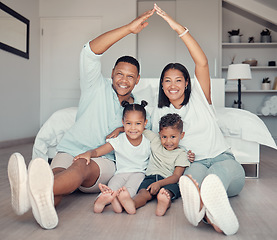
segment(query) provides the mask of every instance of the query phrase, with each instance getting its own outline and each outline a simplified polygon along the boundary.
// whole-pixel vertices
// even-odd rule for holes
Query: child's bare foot
[[[118,199],[121,205],[125,210],[128,214],[135,214],[136,212],[135,204],[128,191],[125,186],[118,190]]]
[[[98,184],[100,185],[98,185],[101,192],[104,193],[102,192],[112,191],[107,185],[100,183]]]
[[[112,195],[113,195],[115,196],[112,202],[111,203],[113,209],[115,213],[121,213],[123,209],[122,208],[121,204],[118,199],[117,197],[118,193],[118,189],[117,191],[114,191]]]
[[[96,200],[94,204],[94,212],[96,213],[100,213],[102,212],[106,205],[112,202],[116,196],[117,195],[112,193],[115,193],[107,186],[103,184],[99,183],[99,189],[101,190],[101,194],[99,196]]]
[[[169,193],[166,189],[162,188],[159,192],[157,196],[157,202],[158,200],[156,211],[156,215],[159,216],[163,216],[166,212],[169,207],[170,207],[171,203],[171,198]]]

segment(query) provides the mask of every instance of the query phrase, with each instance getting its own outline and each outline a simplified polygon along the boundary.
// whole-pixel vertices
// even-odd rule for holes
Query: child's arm
[[[73,161],[77,161],[79,159],[86,159],[87,163],[87,166],[90,162],[91,157],[92,158],[96,158],[104,155],[114,150],[111,144],[109,143],[105,143],[105,144],[95,149],[91,150],[88,151],[78,155],[74,157]]]
[[[121,127],[116,128],[113,132],[106,136],[106,139],[115,138],[121,133],[124,132],[124,127],[123,126]]]
[[[156,195],[162,187],[169,184],[173,184],[178,182],[180,177],[183,175],[185,168],[185,167],[176,166],[174,171],[172,175],[171,176],[166,178],[162,180],[160,180],[156,182],[149,185],[147,189],[150,193],[152,195]]]

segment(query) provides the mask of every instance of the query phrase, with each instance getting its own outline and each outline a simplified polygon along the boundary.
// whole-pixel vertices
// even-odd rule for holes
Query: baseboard
[[[28,137],[30,138],[17,139],[13,140],[5,141],[0,142],[0,150],[1,148],[5,148],[12,147],[18,145],[26,144],[30,143],[34,143],[35,137]]]

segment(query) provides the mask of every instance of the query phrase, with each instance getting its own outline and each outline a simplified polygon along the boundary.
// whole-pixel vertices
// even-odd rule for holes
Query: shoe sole
[[[52,229],[56,227],[58,223],[58,217],[54,205],[53,191],[54,177],[51,169],[49,165],[43,158],[38,158],[31,161],[29,165],[28,171],[29,181],[29,196],[32,208],[33,214],[36,220],[42,228],[47,229]]]
[[[202,200],[206,208],[206,213],[211,222],[217,226],[227,235],[232,235],[237,232],[239,227],[239,223],[235,214],[229,202],[227,194],[222,182],[221,181],[218,176],[214,175],[215,174],[210,174],[203,180],[200,191]]]
[[[26,164],[25,165],[24,157],[19,153],[13,153],[9,159],[8,166],[8,175],[11,191],[11,201],[12,207],[15,212],[17,215],[21,215],[28,211],[31,208],[30,203],[28,195],[27,186],[27,182],[28,178]]]
[[[181,194],[183,205],[183,207],[184,213],[187,219],[192,225],[197,226],[198,224],[203,218],[205,214],[205,209],[204,205],[200,212],[200,196],[199,192],[197,188],[190,178],[186,176],[181,176],[179,182],[179,186]]]

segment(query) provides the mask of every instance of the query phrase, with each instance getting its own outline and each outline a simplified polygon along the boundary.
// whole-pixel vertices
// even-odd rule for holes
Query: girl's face
[[[166,150],[171,151],[177,148],[178,148],[180,140],[184,137],[184,132],[179,132],[181,131],[176,128],[168,127],[164,127],[159,133],[161,141],[161,143]]]
[[[185,97],[185,93],[184,92],[188,82],[186,82],[182,72],[176,69],[170,69],[165,72],[164,77],[162,83],[163,90],[165,94],[169,99],[172,104],[176,107],[177,106],[179,107],[183,101]]]
[[[142,139],[142,133],[147,123],[147,120],[144,120],[144,116],[143,116],[142,112],[138,111],[129,111],[125,113],[125,115],[123,121],[124,130],[128,139],[132,145],[139,145]]]

